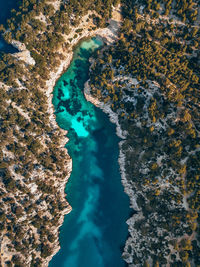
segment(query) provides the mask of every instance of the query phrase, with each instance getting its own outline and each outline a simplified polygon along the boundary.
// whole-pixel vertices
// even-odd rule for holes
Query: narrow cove
[[[67,199],[72,207],[71,213],[67,214],[60,230],[60,239],[61,249],[53,258],[49,265],[51,267],[124,267],[125,263],[121,258],[122,249],[128,234],[128,229],[126,222],[130,215],[129,202],[129,197],[125,194],[121,181],[118,162],[119,151],[118,146],[119,139],[116,135],[115,130],[115,126],[109,121],[108,116],[85,99],[83,93],[84,83],[88,80],[89,62],[89,57],[104,43],[98,38],[92,38],[86,41],[82,41],[76,48],[74,52],[74,56],[69,68],[59,79],[54,89],[53,103],[56,111],[56,119],[59,126],[68,131],[69,142],[65,145],[73,161],[73,169],[66,187]]]

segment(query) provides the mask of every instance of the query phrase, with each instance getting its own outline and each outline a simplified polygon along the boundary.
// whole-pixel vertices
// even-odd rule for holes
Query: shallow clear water
[[[107,116],[100,110],[95,108],[92,104],[86,101],[83,94],[84,83],[88,78],[89,58],[96,49],[102,45],[102,41],[97,38],[93,38],[87,41],[82,41],[80,45],[75,49],[73,60],[69,68],[58,81],[55,87],[54,92],[53,103],[55,107],[57,123],[60,127],[69,131],[68,136],[70,140],[66,146],[73,161],[73,170],[66,188],[67,198],[72,207],[72,212],[65,216],[64,225],[61,227],[60,236],[61,249],[53,258],[49,266],[54,267],[120,267],[126,266],[124,262],[121,258],[122,249],[128,234],[128,228],[125,222],[129,216],[129,201],[128,196],[124,193],[120,178],[118,162],[118,145],[119,139],[116,135],[114,125],[110,123]]]

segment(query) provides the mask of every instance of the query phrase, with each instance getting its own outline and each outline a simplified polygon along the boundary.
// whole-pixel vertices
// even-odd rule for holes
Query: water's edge
[[[140,210],[137,205],[137,203],[135,199],[134,193],[126,177],[125,164],[125,156],[123,151],[122,148],[123,143],[126,138],[126,132],[121,129],[118,119],[118,115],[112,111],[109,104],[101,102],[91,94],[91,89],[89,85],[89,80],[85,83],[84,90],[84,94],[86,99],[98,108],[100,108],[102,111],[108,115],[110,122],[116,125],[116,134],[121,140],[118,145],[119,145],[119,156],[118,161],[120,169],[121,177],[121,181],[124,188],[124,192],[129,196],[130,200],[130,206],[134,211],[138,211]]]
[[[62,225],[62,227],[61,227],[62,229],[59,229],[59,232],[62,233],[61,237],[62,237],[63,234],[63,228],[62,227],[65,227]],[[128,203],[126,204],[127,207],[125,207],[123,209],[125,209],[126,210],[127,208],[129,208],[129,204]],[[53,103],[54,102],[54,109],[56,110],[55,101],[52,102]],[[69,150],[69,153],[71,157],[73,158],[73,155],[72,155]],[[70,71],[70,67],[71,65],[69,67],[65,73],[69,70]],[[119,263],[119,265],[116,266],[122,266],[122,265],[120,265],[120,264],[122,264],[122,263]],[[69,214],[67,217],[67,218],[70,218],[68,217],[70,215],[70,216],[73,216]],[[126,237],[127,237],[128,234],[128,229],[127,229],[127,234]],[[125,240],[123,240],[123,246],[124,246],[124,242],[125,242]],[[128,219],[129,216],[126,216],[126,219]],[[79,42],[79,44],[82,43],[83,41]],[[65,79],[63,78],[63,80],[65,80],[66,81],[66,76]],[[57,117],[57,123],[58,123],[58,117]],[[59,127],[63,127],[60,124]],[[69,198],[67,198],[68,199],[68,201],[70,202],[71,205],[71,202],[69,201]],[[123,251],[122,250],[120,254],[122,254]],[[54,265],[52,265],[52,266],[55,266],[55,262],[54,262]],[[73,58],[74,58],[74,53],[73,53]],[[69,136],[69,138],[71,140],[71,137]],[[61,245],[61,250],[62,250],[62,245]],[[70,176],[70,180],[69,181],[71,180],[71,176]],[[84,88],[84,84],[83,84],[83,88]],[[120,223],[122,219],[120,219]],[[125,225],[125,221],[124,221],[124,225]],[[85,100],[86,103],[88,102]],[[118,154],[119,157],[121,156]],[[64,115],[61,115],[61,117]],[[74,159],[73,159],[73,162],[74,162]],[[73,204],[72,204],[72,207],[73,207]],[[58,254],[60,253],[60,250]],[[104,266],[104,265],[101,265],[101,266]],[[120,163],[120,161],[118,161]],[[69,187],[69,185],[67,187]],[[121,186],[123,188],[122,185]],[[119,195],[120,193],[118,193]],[[122,203],[124,203],[123,201]],[[124,218],[123,216],[122,218]],[[65,74],[64,74],[63,77]],[[62,117],[61,120],[62,120]],[[118,166],[121,164],[118,165]],[[73,175],[73,172],[72,172]],[[66,224],[66,223],[63,223]],[[65,266],[65,265],[62,265]],[[60,78],[61,79],[61,77]],[[50,265],[51,266],[51,264]],[[60,266],[62,266],[60,265]],[[75,266],[77,266],[75,265]],[[71,61],[72,62],[72,61]],[[67,80],[68,81],[68,80]],[[55,89],[54,89],[55,90]],[[60,100],[59,100],[60,101]],[[92,105],[93,106],[93,105]],[[62,113],[62,112],[61,112]],[[66,115],[65,115],[66,116]],[[66,128],[65,128],[66,129]],[[120,137],[121,137],[121,136]],[[73,138],[72,138],[73,139]],[[73,142],[73,141],[72,142]],[[118,150],[119,151],[119,150]],[[75,162],[76,163],[76,162]],[[120,168],[121,169],[121,168]],[[120,177],[119,177],[120,178]],[[121,183],[120,183],[121,184]],[[80,185],[81,186],[81,185]],[[69,189],[68,189],[69,190]],[[124,194],[124,193],[123,193]],[[112,198],[111,198],[112,199]],[[76,207],[75,207],[76,208]],[[112,214],[112,213],[111,214]],[[124,216],[124,215],[123,215]],[[111,216],[112,217],[112,216]],[[66,217],[65,217],[66,218]],[[67,220],[67,219],[66,219]],[[62,238],[61,238],[62,239]],[[98,256],[98,255],[97,255]],[[117,263],[118,264],[118,263]],[[69,266],[69,265],[68,266]],[[71,266],[71,265],[70,265]],[[99,265],[100,266],[100,265]],[[124,266],[124,265],[123,266]]]
[[[90,38],[93,36],[100,36],[107,45],[111,44],[118,39],[118,30],[121,24],[122,17],[119,21],[112,18],[111,22],[115,21],[115,27],[109,27],[101,29],[94,30],[90,32],[84,31],[82,35],[74,40],[73,40],[72,47],[65,51],[64,56],[64,60],[62,60],[60,66],[56,71],[52,71],[49,78],[46,83],[46,94],[48,101],[48,109],[50,116],[50,120],[53,127],[57,128],[56,118],[54,112],[55,112],[54,107],[52,103],[53,95],[53,90],[56,83],[63,73],[66,72],[70,65],[73,57],[74,51],[72,48],[77,46],[82,40],[86,38]],[[58,238],[54,247],[53,254],[46,259],[46,267],[48,264],[52,259],[60,250],[60,243]],[[72,171],[72,159],[69,159],[69,175],[66,177],[65,184],[62,185],[63,197],[66,197],[66,193],[64,192],[64,188],[65,188]],[[71,211],[71,207],[68,202],[69,208],[66,212],[61,214],[61,216],[57,230],[60,232],[60,228],[63,224],[65,215]],[[63,130],[59,128],[63,135],[63,145],[68,142],[68,138],[66,137],[67,131]],[[112,17],[114,17],[114,13],[121,12],[120,4],[118,7],[113,9]]]

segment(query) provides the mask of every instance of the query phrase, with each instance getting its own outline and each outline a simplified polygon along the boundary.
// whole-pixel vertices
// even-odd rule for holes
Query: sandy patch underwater
[[[118,162],[119,151],[118,146],[119,139],[116,135],[114,126],[103,112],[85,100],[83,93],[84,82],[88,79],[89,63],[89,58],[95,50],[103,44],[99,38],[92,38],[87,41],[82,41],[80,45],[75,49],[73,59],[67,71],[61,76],[56,85],[54,91],[53,103],[56,111],[56,119],[59,126],[64,129],[68,130],[69,141],[66,146],[73,161],[73,170],[66,188],[67,198],[72,208],[71,213],[65,216],[65,220],[60,232],[60,237],[61,249],[53,258],[49,266],[74,267],[104,267],[109,266],[122,267],[126,265],[121,258],[122,249],[128,234],[128,228],[125,222],[130,215],[129,202],[128,196],[124,192],[120,177]]]

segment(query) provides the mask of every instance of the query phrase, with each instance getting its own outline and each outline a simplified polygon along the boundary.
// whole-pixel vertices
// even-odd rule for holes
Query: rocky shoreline
[[[120,21],[116,21],[115,19],[111,19],[109,24],[107,28],[104,28],[91,31],[85,31],[77,38],[71,42],[71,46],[66,57],[63,59],[56,72],[51,72],[50,77],[46,82],[46,95],[48,99],[48,111],[50,115],[50,123],[53,128],[58,128],[54,112],[54,108],[52,103],[53,95],[53,89],[57,81],[60,77],[67,69],[72,61],[73,55],[73,49],[82,39],[89,38],[93,36],[98,36],[103,39],[104,42],[109,45],[117,39],[118,30],[121,24],[121,14],[120,17]],[[72,159],[70,158],[68,162],[67,170],[68,168],[68,174],[65,180],[60,187],[64,199],[66,197],[65,190],[66,185],[69,178],[71,174],[72,168]],[[58,239],[54,248],[52,255],[46,258],[44,266],[48,266],[48,264],[53,257],[60,249],[59,239]],[[68,202],[68,208],[62,212],[57,229],[59,229],[63,223],[65,215],[69,213],[73,209]],[[67,131],[63,130],[59,128],[60,133],[61,131],[62,137],[60,143],[61,148],[68,142],[68,138],[66,137]],[[118,129],[117,133],[119,137],[124,138],[123,134],[118,124],[117,130]],[[117,123],[117,117],[114,117],[114,112],[110,118],[113,123]],[[116,7],[118,8],[114,8],[113,12],[120,13],[120,6]],[[125,166],[119,168],[121,169],[121,173],[122,175]],[[122,161],[120,156],[119,162]],[[120,166],[123,164],[121,162]],[[111,112],[111,110],[108,111]]]
[[[126,139],[126,132],[121,129],[118,119],[118,115],[112,111],[108,103],[104,103],[93,97],[90,90],[89,82],[88,80],[85,84],[84,91],[85,98],[90,102],[100,109],[109,116],[109,120],[116,125],[116,133],[118,137],[122,139]],[[125,164],[125,155],[123,151],[122,146],[124,141],[123,140],[119,142],[119,156],[118,161],[120,169],[121,179],[124,189],[125,193],[129,196],[130,200],[130,207],[136,211],[139,211],[139,209],[136,202],[134,197],[135,193],[133,192],[131,187],[126,177]]]
[[[119,156],[118,161],[120,169],[121,179],[122,184],[124,188],[124,192],[129,196],[130,202],[130,208],[131,208],[137,213],[128,219],[126,223],[128,224],[128,229],[130,233],[134,231],[131,227],[138,218],[143,217],[142,213],[139,208],[136,201],[137,197],[136,191],[135,193],[130,183],[128,181],[126,176],[125,163],[125,154],[122,147],[124,142],[126,138],[126,132],[121,129],[118,119],[118,115],[112,111],[109,104],[101,102],[96,98],[91,95],[91,89],[89,85],[89,80],[85,83],[84,92],[85,98],[90,102],[100,109],[109,116],[109,120],[116,125],[116,133],[119,138],[124,139],[124,140],[120,141],[119,144]],[[129,245],[132,241],[132,237],[129,237],[126,242],[124,251],[122,255],[124,259],[127,263],[131,263],[132,261],[132,256],[127,254],[127,249]]]

